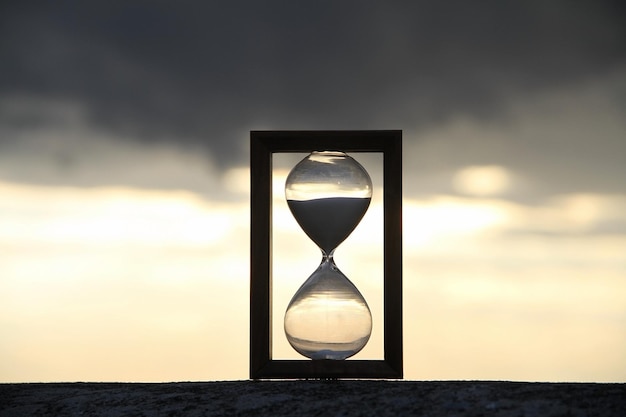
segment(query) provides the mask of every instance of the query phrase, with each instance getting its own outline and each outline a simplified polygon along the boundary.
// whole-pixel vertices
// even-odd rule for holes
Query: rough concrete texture
[[[481,382],[439,382],[324,380],[300,380],[296,381],[233,381],[225,382],[148,384],[142,383],[61,383],[39,384],[0,384],[0,416],[216,416],[223,415],[250,416],[254,415],[281,416],[396,416],[410,415],[429,416],[479,416],[534,417],[569,416],[577,417],[594,416],[626,416],[626,384]]]

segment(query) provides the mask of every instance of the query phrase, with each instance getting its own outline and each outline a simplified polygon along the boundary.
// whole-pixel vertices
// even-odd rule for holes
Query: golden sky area
[[[4,2],[1,11],[0,144],[0,381],[164,381],[242,379],[248,377],[250,130],[313,130],[398,129],[403,131],[404,346],[405,376],[410,379],[492,379],[546,381],[626,381],[626,68],[624,10],[617,2],[373,2],[357,7],[349,2],[278,3],[247,1],[227,2]],[[281,194],[284,178],[302,156],[276,155],[274,167],[274,356],[283,358],[298,357],[283,337],[282,316],[291,296],[320,263],[320,252],[298,228]],[[380,155],[355,155],[373,177],[374,200],[360,225],[336,251],[337,266],[361,289],[373,312],[373,336],[358,358],[382,357],[382,220]]]
[[[0,185],[0,275],[0,327],[2,331],[0,377],[3,382],[40,381],[153,381],[247,379],[248,349],[249,208],[246,201],[215,204],[187,191],[151,191],[121,187],[81,188],[23,185],[2,181]],[[625,298],[626,236],[583,236],[578,233],[599,220],[626,214],[626,197],[601,195],[564,195],[536,208],[482,195],[477,198],[442,195],[404,201],[404,317],[405,378],[412,379],[496,379],[554,381],[623,381],[626,376]],[[357,357],[373,359],[382,357],[381,262],[380,191],[375,178],[375,198],[363,222],[335,253],[338,265],[361,289],[374,314],[374,332],[368,345]],[[282,315],[291,295],[320,262],[318,250],[300,231],[277,192],[274,213],[275,287],[274,357],[297,358],[282,334]],[[225,178],[245,189],[248,170],[240,167]],[[288,171],[275,170],[275,187],[280,187]],[[550,231],[571,232],[554,243]],[[469,168],[488,176],[494,170]],[[534,230],[536,234],[518,234],[519,230]]]

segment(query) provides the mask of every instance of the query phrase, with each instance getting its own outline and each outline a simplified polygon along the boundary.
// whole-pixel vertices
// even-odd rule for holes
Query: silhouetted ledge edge
[[[0,416],[47,415],[186,415],[286,415],[370,415],[427,414],[431,416],[468,415],[515,416],[626,416],[626,383],[557,383],[501,381],[448,381],[342,380],[215,381],[202,382],[134,383],[115,382],[29,383],[0,383]]]

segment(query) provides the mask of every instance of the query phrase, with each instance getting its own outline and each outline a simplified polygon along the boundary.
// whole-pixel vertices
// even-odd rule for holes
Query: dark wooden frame
[[[381,130],[377,131],[250,131],[251,207],[250,353],[250,379],[326,378],[403,378],[402,301],[402,130]],[[271,322],[272,300],[272,256],[271,252],[272,232],[272,154],[277,153],[304,152],[308,153],[315,150],[340,150],[346,152],[375,152],[383,154],[384,246],[384,360],[272,360],[272,329]]]

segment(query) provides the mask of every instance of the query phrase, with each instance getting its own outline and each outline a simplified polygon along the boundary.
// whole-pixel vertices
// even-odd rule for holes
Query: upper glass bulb
[[[306,234],[318,245],[325,255],[329,255],[342,241],[346,239],[358,224],[368,208],[372,194],[372,183],[368,173],[359,163],[347,154],[337,151],[315,151],[298,163],[292,170],[286,179],[285,194],[290,210]]]

